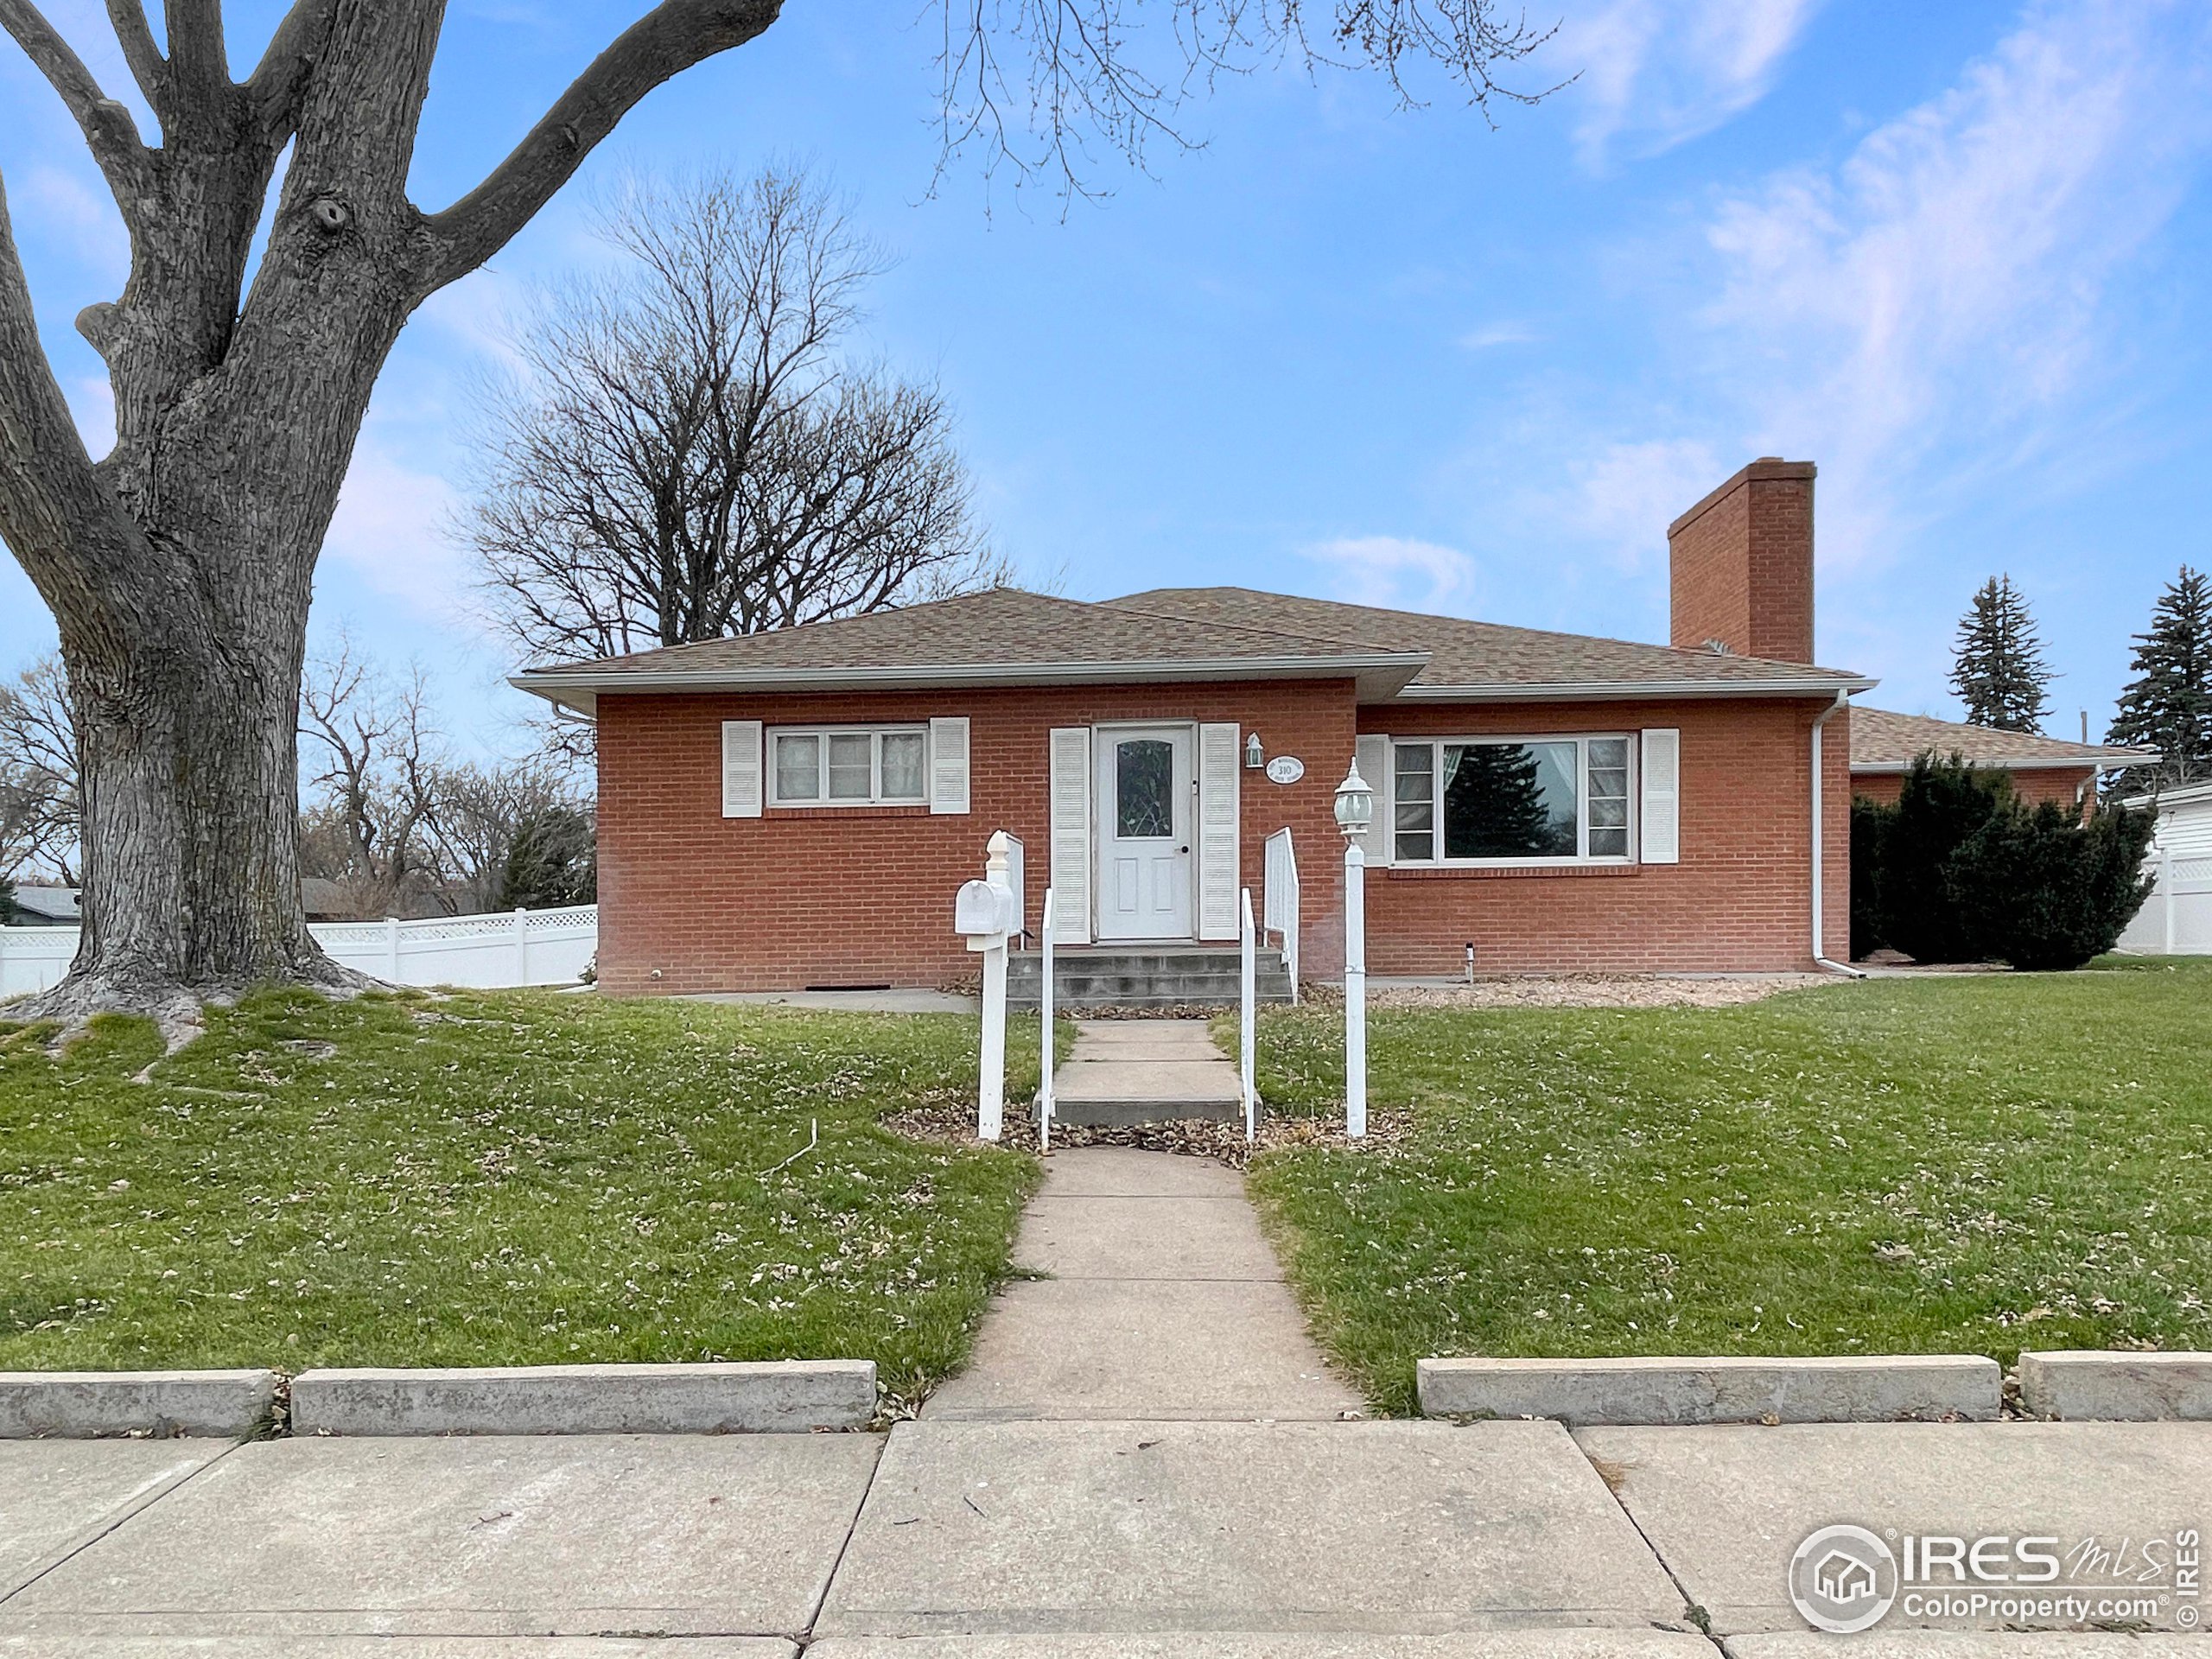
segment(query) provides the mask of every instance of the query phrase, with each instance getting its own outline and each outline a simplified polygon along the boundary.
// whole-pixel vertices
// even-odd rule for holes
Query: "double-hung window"
[[[855,806],[875,804],[921,804],[925,803],[929,739],[927,727],[874,727],[779,728],[770,731],[770,804],[779,806]]]
[[[1630,741],[1625,735],[1603,734],[1552,738],[1393,740],[1391,801],[1394,861],[1398,863],[1625,861],[1630,853]]]

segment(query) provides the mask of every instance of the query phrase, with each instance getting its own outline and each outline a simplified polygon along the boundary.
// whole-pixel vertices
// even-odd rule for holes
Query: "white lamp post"
[[[1356,760],[1334,794],[1334,814],[1346,842],[1344,871],[1346,1131],[1349,1139],[1364,1137],[1367,1100],[1364,988],[1364,852],[1360,842],[1374,820],[1374,791],[1360,775]]]

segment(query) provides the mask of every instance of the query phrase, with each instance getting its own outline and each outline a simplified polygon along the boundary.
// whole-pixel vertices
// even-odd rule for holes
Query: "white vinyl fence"
[[[2120,950],[2164,955],[2212,955],[2212,857],[2165,857],[2154,847],[2148,865],[2157,876],[2156,887],[2120,939]]]
[[[597,950],[597,906],[580,906],[407,921],[311,924],[310,930],[331,957],[341,964],[393,983],[492,988],[575,984]],[[41,989],[60,981],[75,954],[79,933],[74,927],[0,927],[0,997]]]

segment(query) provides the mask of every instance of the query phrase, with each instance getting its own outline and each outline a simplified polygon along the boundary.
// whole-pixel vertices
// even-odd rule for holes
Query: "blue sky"
[[[434,299],[404,334],[378,391],[319,578],[315,626],[432,674],[448,730],[469,747],[512,747],[524,701],[501,684],[505,655],[474,623],[470,569],[443,532],[466,483],[468,391],[535,283],[601,257],[587,230],[588,190],[622,172],[803,157],[832,177],[899,263],[875,287],[866,347],[947,389],[996,544],[1027,573],[1086,598],[1167,582],[1238,582],[1629,638],[1665,638],[1665,523],[1745,460],[1765,453],[1819,461],[1819,657],[1883,678],[1876,702],[1955,715],[1944,683],[1955,620],[1982,579],[2008,570],[2033,603],[2057,669],[2056,734],[2103,725],[2155,594],[2182,562],[2212,564],[2212,7],[2096,0],[2005,4],[1779,0],[1561,0],[1562,27],[1526,78],[1580,80],[1535,109],[1500,109],[1497,130],[1447,99],[1406,112],[1367,79],[1283,71],[1230,81],[1184,117],[1201,149],[1154,154],[1150,178],[1097,160],[1109,200],[1070,207],[957,163],[935,190],[931,9],[792,6],[765,38],[664,88],[632,118],[570,193],[486,270]],[[66,116],[11,48],[0,48],[0,162],[50,351],[90,433],[105,421],[100,369],[68,321],[121,285],[123,232]],[[468,188],[637,6],[455,0],[426,122],[415,193],[436,207]],[[49,645],[51,622],[11,562],[0,564],[0,670]],[[52,7],[112,91],[127,84],[92,0]],[[234,56],[257,50],[276,8],[233,0]]]

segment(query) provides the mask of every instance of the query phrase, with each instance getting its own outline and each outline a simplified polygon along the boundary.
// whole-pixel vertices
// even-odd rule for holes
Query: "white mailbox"
[[[1018,901],[1014,893],[979,879],[963,882],[956,897],[955,931],[966,937],[970,949],[979,950],[1020,928]]]

